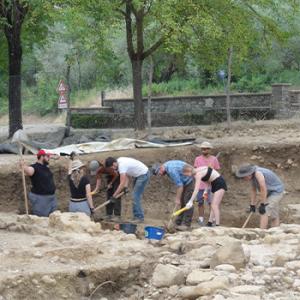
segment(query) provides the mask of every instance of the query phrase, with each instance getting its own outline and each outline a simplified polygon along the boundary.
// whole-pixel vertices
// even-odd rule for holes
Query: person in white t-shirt
[[[129,178],[132,177],[134,181],[133,196],[134,203],[133,204],[133,214],[135,222],[144,222],[144,214],[141,203],[142,198],[145,188],[149,181],[150,177],[150,172],[147,166],[141,162],[135,159],[127,157],[121,157],[117,159],[112,157],[108,157],[105,161],[105,167],[111,167],[118,171],[120,175],[120,183],[113,195],[112,200],[120,194],[124,189],[128,187]]]

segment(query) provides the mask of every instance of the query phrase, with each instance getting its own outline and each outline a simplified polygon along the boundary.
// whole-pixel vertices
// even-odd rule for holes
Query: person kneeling
[[[86,214],[90,217],[94,210],[93,200],[91,193],[91,187],[90,182],[86,174],[85,165],[79,160],[75,160],[70,163],[69,170],[69,175],[68,177],[71,195],[71,198],[69,204],[69,212],[81,212]]]

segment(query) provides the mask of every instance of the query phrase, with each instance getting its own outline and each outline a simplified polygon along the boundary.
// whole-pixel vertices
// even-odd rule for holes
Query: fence
[[[152,97],[151,106],[152,126],[158,127],[163,126],[182,126],[208,124],[226,121],[226,95],[215,95],[213,96],[192,96],[170,97]],[[290,90],[290,84],[273,84],[271,93],[253,93],[231,94],[231,115],[233,120],[247,120],[251,119],[260,120],[278,118],[287,118],[296,115],[300,110],[300,91],[296,90]],[[102,99],[102,107],[94,108],[72,108],[71,111],[72,116],[71,121],[73,127],[88,128],[129,128],[133,127],[134,116],[133,118],[134,104],[133,99]],[[147,111],[147,99],[143,99],[144,103],[145,111]]]

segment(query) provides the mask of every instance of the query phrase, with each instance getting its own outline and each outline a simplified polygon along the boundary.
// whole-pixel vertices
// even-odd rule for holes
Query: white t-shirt
[[[117,159],[118,165],[118,170],[120,174],[127,174],[127,175],[135,178],[140,176],[143,175],[147,174],[148,170],[148,168],[146,165],[139,161],[135,159],[126,157],[121,157]]]

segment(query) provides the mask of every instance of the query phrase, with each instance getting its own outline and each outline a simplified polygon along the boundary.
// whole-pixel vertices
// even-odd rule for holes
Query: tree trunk
[[[23,129],[22,118],[22,110],[21,87],[21,68],[22,58],[21,33],[21,28],[10,28],[5,31],[8,44],[9,68],[9,91],[8,95],[9,101],[9,134],[10,138],[18,129]]]
[[[69,62],[67,65],[66,80],[68,88],[67,95],[67,109],[66,124],[65,137],[69,137],[70,136],[71,120],[71,116],[70,101],[71,93],[70,78],[71,66]]]
[[[231,46],[228,50],[228,57],[227,72],[227,76],[226,95],[226,108],[227,120],[227,124],[228,128],[231,128],[231,116],[230,105],[231,107],[230,101],[231,103],[230,96],[230,92],[231,76],[232,54],[233,56],[233,47]]]
[[[152,101],[152,87],[154,66],[153,65],[153,59],[151,55],[150,58],[149,74],[148,85],[148,93],[147,110],[147,120],[148,130],[148,134],[151,135],[152,119],[151,113]]]
[[[132,63],[133,85],[134,110],[134,124],[135,130],[141,130],[145,129],[144,116],[144,109],[142,93],[142,69],[143,63],[142,59],[132,59],[131,63]]]

